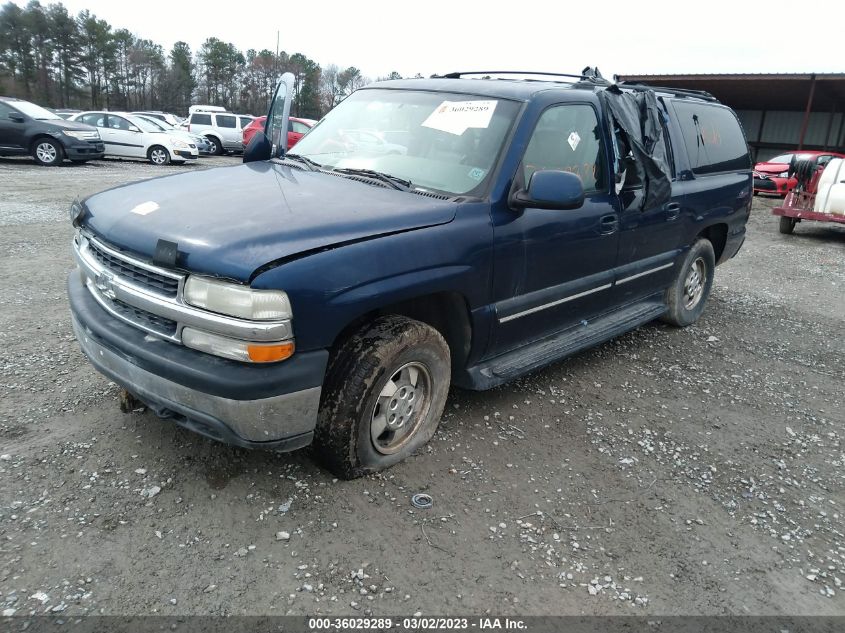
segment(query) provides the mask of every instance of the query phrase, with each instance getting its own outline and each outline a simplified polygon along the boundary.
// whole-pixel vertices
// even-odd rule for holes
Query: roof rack
[[[620,87],[638,91],[651,90],[658,92],[664,92],[679,97],[693,97],[702,99],[708,101],[718,102],[717,98],[709,92],[698,90],[673,88],[661,86],[655,86],[641,82],[636,82],[622,81],[615,84]]]
[[[572,74],[528,71],[462,71],[460,72],[452,72],[441,75],[432,75],[431,78],[436,79],[458,79],[468,75],[530,75],[554,77],[561,77],[575,79],[582,81],[600,82],[602,83],[607,82],[598,74]]]

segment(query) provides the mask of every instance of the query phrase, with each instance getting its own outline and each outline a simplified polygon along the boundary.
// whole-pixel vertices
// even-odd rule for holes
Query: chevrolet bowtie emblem
[[[112,274],[106,271],[102,271],[97,276],[95,280],[95,285],[102,295],[112,300],[116,298],[114,287],[114,278]]]

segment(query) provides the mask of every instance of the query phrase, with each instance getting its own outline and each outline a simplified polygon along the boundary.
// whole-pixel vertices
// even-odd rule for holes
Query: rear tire
[[[167,165],[171,163],[171,156],[169,151],[163,146],[158,145],[156,146],[152,146],[148,151],[147,156],[150,162],[156,165],[161,166]]]
[[[43,166],[55,166],[61,164],[64,158],[64,152],[62,146],[56,141],[46,138],[38,138],[32,145],[31,155],[37,163]]]
[[[219,156],[223,154],[223,147],[221,141],[217,137],[211,136],[206,137],[211,147],[209,152],[213,155]]]
[[[450,350],[440,333],[429,325],[404,317],[392,315],[379,318],[348,338],[332,356],[324,383],[314,441],[315,456],[340,478],[351,479],[386,468],[404,459],[429,441],[436,431],[447,399],[451,375]]]
[[[782,234],[792,234],[797,223],[795,219],[790,217],[784,216],[780,216],[779,221],[779,232]]]
[[[666,291],[665,299],[668,309],[662,320],[677,327],[685,327],[697,321],[703,312],[712,286],[715,270],[715,256],[712,244],[709,240],[701,238],[694,243],[684,259],[672,284]]]

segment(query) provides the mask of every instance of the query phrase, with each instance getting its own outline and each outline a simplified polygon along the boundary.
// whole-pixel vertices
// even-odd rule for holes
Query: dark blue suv
[[[456,74],[437,78],[378,82],[354,93],[314,127],[290,153],[283,148],[290,79],[281,82],[264,131],[247,148],[244,165],[158,178],[99,193],[72,207],[77,268],[69,277],[68,288],[76,335],[94,366],[155,412],[204,435],[241,446],[290,451],[314,443],[316,455],[341,477],[354,477],[392,465],[426,443],[435,432],[451,385],[486,390],[658,318],[680,327],[694,323],[703,311],[718,264],[734,256],[742,245],[752,197],[752,175],[746,140],[734,113],[707,94],[604,82],[597,74],[540,81],[495,78],[469,79]]]

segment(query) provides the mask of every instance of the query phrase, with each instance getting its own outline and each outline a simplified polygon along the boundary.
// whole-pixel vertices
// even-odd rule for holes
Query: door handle
[[[679,203],[675,202],[668,202],[663,207],[667,214],[667,220],[674,220],[679,217],[681,208]]]
[[[609,215],[603,216],[600,220],[600,233],[605,235],[614,233],[618,227],[618,219],[616,215]]]

